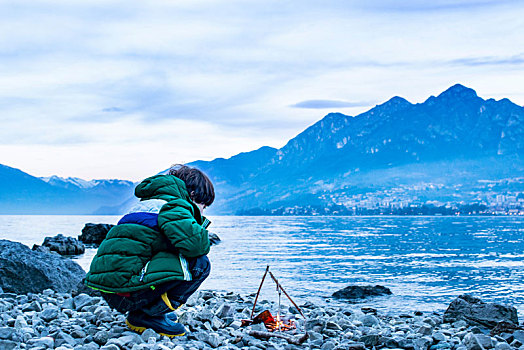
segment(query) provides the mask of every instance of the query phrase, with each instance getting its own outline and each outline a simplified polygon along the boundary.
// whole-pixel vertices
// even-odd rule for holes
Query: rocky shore
[[[188,331],[187,335],[170,340],[148,329],[141,335],[126,329],[124,316],[109,308],[102,298],[81,294],[61,293],[48,289],[36,294],[19,295],[11,293],[0,293],[0,349],[83,349],[130,350],[153,349],[200,350],[213,348],[259,350],[282,349],[289,350],[306,348],[327,350],[340,349],[355,350],[387,348],[394,349],[433,350],[443,349],[472,350],[493,349],[497,350],[524,349],[524,331],[518,325],[501,322],[493,330],[472,325],[470,321],[461,320],[444,323],[446,315],[436,313],[428,314],[418,313],[393,316],[381,315],[371,308],[360,308],[351,304],[334,306],[317,306],[310,302],[300,305],[307,319],[302,319],[294,306],[283,306],[283,314],[296,317],[297,334],[308,333],[309,337],[301,346],[290,344],[285,340],[277,338],[261,339],[249,335],[250,331],[266,331],[263,323],[242,328],[241,320],[249,317],[253,303],[253,295],[241,295],[229,292],[199,291],[178,311],[179,321],[185,325]],[[277,305],[265,300],[258,300],[256,312],[267,309],[276,314]]]
[[[0,239],[0,350],[23,349],[80,349],[131,350],[154,349],[196,350],[211,349],[278,350],[310,349],[335,350],[394,349],[419,350],[524,350],[524,325],[519,325],[516,309],[511,306],[485,302],[470,295],[458,296],[444,313],[429,313],[416,312],[411,314],[385,315],[370,307],[358,306],[350,302],[380,295],[390,295],[392,291],[382,286],[349,286],[333,294],[333,298],[341,298],[347,302],[318,304],[305,300],[299,305],[305,317],[301,316],[297,307],[288,305],[281,309],[283,315],[293,319],[297,328],[281,334],[290,339],[277,338],[261,323],[243,327],[241,321],[250,317],[255,295],[242,295],[229,292],[198,290],[177,313],[179,320],[187,329],[187,335],[173,339],[161,336],[149,329],[140,335],[129,330],[125,324],[125,316],[111,309],[98,294],[81,283],[85,273],[77,263],[54,252],[38,249],[34,251],[19,243]],[[275,316],[278,306],[266,300],[258,300],[255,315],[268,309]],[[59,252],[70,251],[58,242],[70,244],[71,240],[60,237],[47,241]]]

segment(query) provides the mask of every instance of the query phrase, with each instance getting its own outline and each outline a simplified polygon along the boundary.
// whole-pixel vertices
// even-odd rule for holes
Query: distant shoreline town
[[[326,190],[316,195],[316,204],[313,201],[299,205],[292,203],[276,203],[266,208],[253,208],[237,212],[238,215],[347,215],[436,215],[450,216],[457,215],[514,216],[524,216],[524,191],[520,191],[524,184],[524,178],[493,180],[480,180],[472,184],[462,184],[448,185],[432,183],[426,183],[414,185],[400,185],[396,187],[377,189],[358,194],[358,189],[348,187],[335,191]]]
[[[421,215],[438,216],[478,215],[487,216],[524,216],[524,192],[508,195],[501,195],[499,194],[482,201],[469,203],[462,202],[458,203],[447,202],[445,203],[433,200],[422,202],[415,200],[390,201],[386,200],[379,200],[373,197],[364,199],[361,201],[352,201],[345,204],[334,204],[326,206],[305,205],[283,206],[275,208],[256,208],[240,211],[236,214],[241,215],[274,215],[278,216],[311,215],[316,216],[321,215],[357,216],[382,215],[405,216]]]
[[[341,207],[324,207],[326,208],[307,206],[304,207],[298,206],[269,209],[256,208],[240,211],[236,215],[245,216],[378,216],[376,215],[391,216],[524,216],[524,207],[519,207],[514,209],[502,208],[491,208],[478,203],[453,206],[444,205],[440,206],[410,203],[407,207],[401,208],[383,207],[371,209],[360,207],[351,208]]]

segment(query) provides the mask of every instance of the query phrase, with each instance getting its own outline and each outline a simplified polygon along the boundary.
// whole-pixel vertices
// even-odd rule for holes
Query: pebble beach
[[[265,326],[261,323],[245,327],[241,327],[241,320],[249,318],[255,295],[242,295],[230,292],[220,292],[205,290],[197,291],[177,313],[179,322],[185,325],[188,334],[170,339],[149,329],[141,334],[130,331],[125,324],[125,316],[111,309],[101,297],[83,294],[58,293],[48,289],[38,294],[17,295],[12,293],[0,293],[0,349],[79,349],[131,350],[154,349],[198,350],[209,349],[286,350],[309,348],[327,350],[340,349],[372,349],[387,348],[391,349],[436,350],[441,349],[474,350],[493,349],[497,350],[524,349],[524,330],[492,336],[484,329],[469,325],[463,320],[451,323],[444,323],[442,314],[416,312],[412,314],[382,315],[373,309],[349,304],[345,306],[318,306],[308,301],[299,305],[307,319],[302,318],[295,307],[285,305],[281,314],[295,318],[297,329],[292,331],[297,336],[307,333],[309,338],[301,345],[290,344],[287,340],[274,337],[260,339],[249,334],[253,331],[265,331]],[[266,300],[258,300],[256,313],[267,309],[275,313],[278,305]]]

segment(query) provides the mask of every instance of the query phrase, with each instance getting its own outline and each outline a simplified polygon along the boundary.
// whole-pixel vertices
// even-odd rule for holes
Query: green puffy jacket
[[[173,175],[156,175],[141,182],[135,189],[135,195],[141,199],[142,203],[153,202],[162,204],[157,219],[158,225],[156,229],[136,223],[125,223],[114,226],[101,244],[92,262],[85,280],[87,286],[107,292],[122,293],[130,292],[150,287],[154,289],[155,285],[174,280],[191,280],[191,275],[188,270],[186,258],[190,258],[208,254],[210,246],[208,232],[202,225],[204,220],[197,206],[190,198],[184,182]]]

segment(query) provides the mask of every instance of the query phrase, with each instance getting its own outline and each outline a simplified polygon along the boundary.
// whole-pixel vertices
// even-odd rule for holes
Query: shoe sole
[[[145,327],[141,327],[132,325],[126,318],[125,324],[132,330],[140,334],[142,334],[147,328]],[[165,336],[169,338],[175,338],[173,337],[183,336],[186,334],[185,332],[180,334],[171,334],[163,333],[159,332],[161,333],[156,333],[162,336]]]

